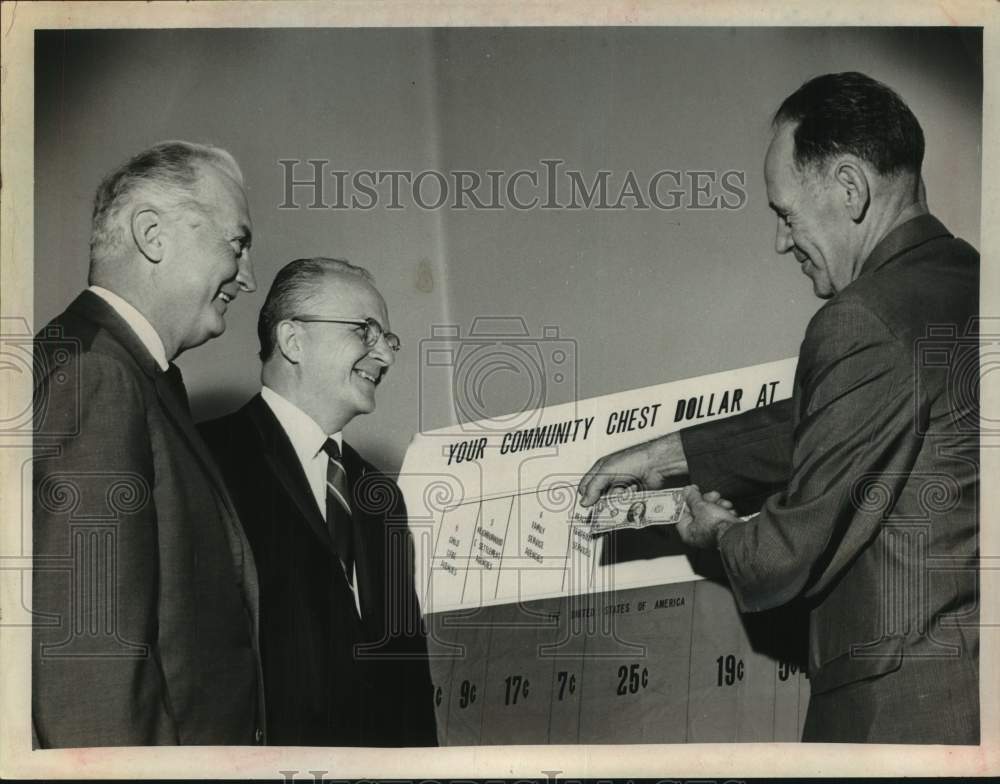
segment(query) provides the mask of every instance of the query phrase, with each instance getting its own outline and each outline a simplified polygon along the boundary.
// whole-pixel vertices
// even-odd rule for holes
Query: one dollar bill
[[[690,512],[684,500],[684,489],[676,489],[645,491],[628,491],[606,495],[597,502],[591,511],[589,532],[593,535],[604,533],[611,530],[626,528],[639,529],[654,525],[675,525],[686,517],[690,519]]]

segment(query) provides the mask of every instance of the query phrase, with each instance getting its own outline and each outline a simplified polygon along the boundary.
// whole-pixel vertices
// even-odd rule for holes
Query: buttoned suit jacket
[[[33,573],[32,714],[35,743],[46,748],[165,744],[251,744],[262,741],[263,693],[257,644],[257,577],[250,549],[222,480],[191,419],[183,391],[179,395],[132,329],[102,298],[86,291],[35,337],[33,515]]]
[[[261,628],[269,742],[282,745],[335,745],[402,746],[435,745],[437,741],[430,670],[414,585],[413,554],[405,507],[399,487],[344,442],[343,459],[350,485],[355,559],[362,620],[358,626],[351,595],[328,529],[293,446],[267,403],[258,394],[238,411],[201,425],[201,431],[216,457],[232,493],[254,550],[261,579]]]
[[[800,351],[791,401],[681,432],[692,481],[729,496],[765,499],[760,514],[746,525],[735,525],[720,537],[720,553],[738,603],[746,611],[764,610],[798,600],[809,606],[809,670],[813,695],[806,723],[806,740],[938,743],[978,742],[978,337],[977,332],[979,253],[951,235],[934,217],[925,214],[887,234],[865,262],[858,278],[824,305],[810,321]]]

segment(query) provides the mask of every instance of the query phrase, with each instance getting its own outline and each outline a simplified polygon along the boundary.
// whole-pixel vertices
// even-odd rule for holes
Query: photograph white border
[[[1000,209],[993,175],[999,172],[1000,117],[995,78],[1000,72],[1000,4],[970,0],[808,3],[714,2],[708,5],[696,2],[439,2],[395,0],[384,2],[351,2],[30,3],[4,2],[0,11],[2,46],[2,125],[0,213],[0,315],[33,319],[33,45],[35,28],[456,26],[560,25],[865,26],[983,26],[984,109],[981,238],[981,313],[1000,315]],[[326,779],[386,777],[409,779],[479,776],[545,778],[668,776],[726,779],[748,777],[813,776],[981,776],[1000,773],[1000,633],[1000,615],[994,599],[983,607],[981,645],[982,745],[978,747],[751,744],[589,746],[502,746],[403,750],[248,747],[123,748],[31,751],[30,727],[30,627],[0,626],[0,775],[6,778],[281,778],[285,771],[298,771],[297,780],[313,780],[309,771],[327,771]],[[985,478],[1000,476],[1000,453],[986,441],[982,450],[981,583],[983,597],[1000,597],[1000,584],[994,564],[1000,564],[1000,543],[995,524],[1000,517],[1000,494]],[[16,617],[31,584],[22,580],[21,517],[31,512],[25,507],[2,506],[0,557],[10,568],[0,568],[0,619]],[[0,449],[0,466],[5,500],[22,496],[21,469],[11,449]],[[1000,374],[984,372],[982,408],[1000,411]],[[11,417],[23,391],[0,385],[0,420]]]

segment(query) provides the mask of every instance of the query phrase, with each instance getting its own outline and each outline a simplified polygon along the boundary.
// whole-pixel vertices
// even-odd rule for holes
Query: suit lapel
[[[158,372],[154,379],[156,391],[166,413],[183,435],[189,446],[197,457],[223,505],[225,510],[224,529],[236,569],[244,587],[244,595],[253,619],[255,641],[259,640],[259,579],[251,548],[233,502],[223,479],[203,440],[197,431],[185,401],[179,400],[165,374],[157,367]],[[263,699],[263,692],[258,696]]]
[[[368,473],[368,467],[360,457],[347,443],[343,444],[343,456],[351,498],[355,561],[357,573],[357,584],[363,624],[377,630],[379,620],[383,615],[383,576],[379,558],[383,544],[380,539],[384,528],[381,517],[374,516],[369,509],[370,505],[359,500],[358,487]],[[263,454],[273,474],[301,513],[302,519],[332,556],[336,556],[325,518],[319,510],[298,456],[280,423],[259,393],[243,409],[257,432],[263,447]],[[363,486],[360,495],[365,496]]]
[[[225,514],[222,522],[233,560],[234,567],[243,586],[243,593],[252,617],[254,643],[258,641],[259,621],[259,581],[251,549],[226,486],[206,446],[196,430],[190,413],[172,391],[164,373],[146,347],[127,323],[104,299],[89,291],[83,291],[71,304],[67,310],[98,325],[112,337],[131,355],[142,372],[150,379],[167,416],[173,422],[197,457],[223,505]]]
[[[202,465],[231,516],[235,518],[237,515],[224,482],[202,439],[197,432],[190,414],[172,391],[164,373],[146,347],[127,323],[104,299],[89,291],[83,291],[70,306],[69,310],[95,323],[111,335],[132,356],[143,373],[150,378],[168,416],[182,434]]]
[[[258,393],[245,407],[246,414],[257,431],[264,448],[263,454],[272,472],[300,512],[303,520],[329,551],[333,553],[333,546],[325,520],[317,505],[310,485],[296,453],[283,428],[263,398]]]
[[[197,457],[205,472],[210,478],[225,505],[230,516],[235,518],[238,516],[222,477],[204,442],[198,433],[190,414],[185,408],[183,401],[179,400],[171,388],[165,373],[159,372],[154,380],[158,396],[168,416],[184,436],[189,446]]]

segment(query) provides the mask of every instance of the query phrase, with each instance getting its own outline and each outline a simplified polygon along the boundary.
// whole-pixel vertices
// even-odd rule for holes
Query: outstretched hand
[[[646,490],[660,489],[667,485],[669,478],[687,473],[687,465],[679,433],[672,433],[661,437],[608,455],[596,461],[580,482],[578,491],[581,505],[588,508],[609,490],[621,487],[636,487]]]

